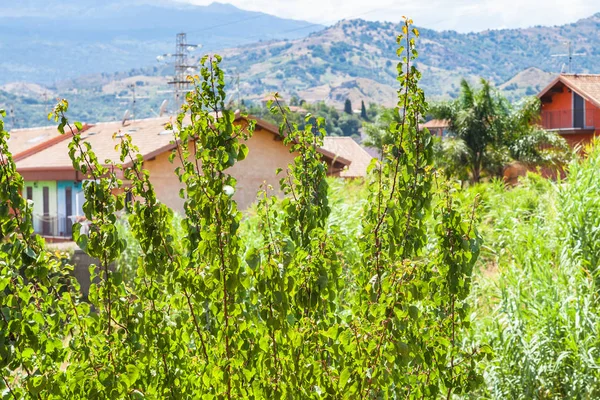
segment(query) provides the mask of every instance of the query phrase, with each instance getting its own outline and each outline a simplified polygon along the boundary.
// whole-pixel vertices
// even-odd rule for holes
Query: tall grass
[[[587,158],[573,162],[564,181],[553,182],[531,173],[516,187],[508,188],[499,180],[470,187],[462,191],[463,204],[471,204],[475,196],[480,197],[479,230],[485,240],[474,284],[471,341],[491,346],[492,354],[484,364],[486,383],[478,394],[479,398],[508,399],[600,399],[600,268],[600,146],[590,150]],[[331,180],[332,211],[331,224],[343,230],[348,238],[357,238],[364,198],[360,183]],[[358,251],[356,244],[350,240],[345,251]]]
[[[481,275],[476,293],[474,334],[480,342],[490,343],[495,353],[485,366],[488,397],[500,399],[591,399],[600,397],[600,339],[598,335],[600,307],[598,295],[598,261],[600,257],[600,149],[590,151],[589,157],[570,166],[568,179],[554,184],[531,175],[516,189],[506,189],[499,183],[472,188],[468,191],[483,193],[485,206],[482,217],[482,228],[486,240],[487,256],[482,258],[481,269],[488,272]]]

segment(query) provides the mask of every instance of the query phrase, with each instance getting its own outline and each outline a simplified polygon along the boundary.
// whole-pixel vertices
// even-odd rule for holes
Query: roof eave
[[[279,129],[276,125],[263,120],[252,115],[243,116],[238,112],[236,112],[235,120],[241,119],[250,120],[254,120],[257,126],[259,126],[277,135],[286,137],[280,133]],[[332,164],[336,162],[339,162],[345,166],[350,165],[351,161],[325,149],[322,147],[318,147],[317,150],[322,155],[331,160]]]
[[[65,133],[53,137],[30,148],[13,155],[13,160],[16,162],[38,153],[63,141],[71,137],[70,134]],[[85,131],[94,126],[86,123],[84,123],[80,132],[81,133]],[[77,132],[77,128],[75,128],[74,132]]]
[[[542,90],[537,96],[540,99],[552,88],[560,81],[564,84],[566,83],[561,79],[562,75],[560,75],[557,77]]]
[[[563,75],[560,75],[556,78],[540,92],[537,96],[540,99],[550,91],[557,83],[561,82],[566,86],[573,91],[577,93],[586,100],[590,102],[596,106],[600,108],[600,102],[595,99],[583,90],[580,88],[576,88],[570,83],[568,79],[564,79]]]

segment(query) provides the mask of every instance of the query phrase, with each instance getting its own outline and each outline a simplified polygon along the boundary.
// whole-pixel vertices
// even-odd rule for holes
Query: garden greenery
[[[172,211],[159,202],[141,156],[127,135],[120,138],[120,162],[101,162],[80,134],[80,124],[67,121],[68,102],[62,100],[53,111],[60,132],[72,135],[68,150],[75,169],[86,175],[84,213],[90,223],[89,234],[82,234],[76,223],[73,236],[81,248],[100,262],[90,268],[97,283],[91,284],[88,301],[84,301],[67,265],[44,248],[44,241],[33,234],[31,208],[21,195],[23,184],[7,147],[8,134],[0,127],[0,227],[3,238],[0,249],[0,392],[3,398],[71,399],[256,398],[447,398],[472,391],[483,381],[477,363],[489,350],[466,339],[470,323],[469,299],[472,272],[481,244],[475,229],[475,205],[463,214],[453,186],[443,181],[432,166],[432,137],[417,127],[427,108],[415,65],[417,32],[406,19],[398,40],[399,99],[397,111],[404,117],[392,125],[393,139],[383,150],[383,157],[371,163],[367,201],[362,214],[362,226],[352,238],[329,220],[331,209],[328,198],[327,168],[317,150],[325,133],[323,119],[308,116],[303,129],[288,121],[286,108],[276,99],[270,108],[284,118],[280,133],[296,158],[282,174],[281,187],[286,196],[282,201],[269,195],[270,188],[264,187],[257,207],[261,234],[248,247],[240,231],[242,215],[232,197],[237,183],[227,170],[249,153],[244,141],[252,134],[253,125],[234,125],[234,113],[225,109],[225,85],[219,57],[203,58],[200,76],[191,77],[196,84],[172,127],[178,145],[171,156],[185,203],[180,232],[174,227]],[[111,267],[127,247],[116,217],[124,211],[139,251],[132,279],[125,279],[122,271]],[[346,258],[343,246],[349,242],[359,242],[359,255]],[[435,228],[430,236],[425,221],[428,215]],[[120,179],[119,168],[130,185]],[[135,200],[126,205],[127,193]]]
[[[598,226],[600,226],[600,189],[597,172],[600,165],[600,149],[597,142],[585,159],[571,162],[566,180],[554,183],[531,173],[519,186],[508,191],[501,182],[474,187],[464,192],[467,198],[479,192],[482,198],[481,216],[486,222],[480,226],[486,245],[482,253],[480,269],[484,272],[475,286],[476,301],[473,330],[477,340],[487,343],[494,348],[494,356],[483,364],[487,386],[486,397],[498,399],[591,399],[600,397],[600,350],[599,331],[600,305],[598,296],[600,241]]]

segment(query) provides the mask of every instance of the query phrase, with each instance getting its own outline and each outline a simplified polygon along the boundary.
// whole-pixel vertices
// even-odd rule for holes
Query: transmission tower
[[[168,57],[174,58],[174,66],[175,74],[172,80],[167,83],[173,86],[174,98],[174,105],[176,109],[180,108],[184,100],[185,95],[190,89],[191,84],[187,79],[188,75],[196,70],[196,66],[189,65],[188,60],[188,56],[191,51],[202,46],[200,45],[187,43],[186,33],[178,33],[176,39],[176,50],[174,54],[168,53],[157,57],[158,61],[161,61]]]

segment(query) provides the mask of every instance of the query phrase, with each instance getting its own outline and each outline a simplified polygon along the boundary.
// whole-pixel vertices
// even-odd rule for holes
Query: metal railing
[[[554,129],[589,129],[595,127],[598,119],[595,112],[590,110],[583,111],[585,110],[564,109],[566,110],[546,111],[541,111],[541,118],[540,122],[543,128],[551,130]]]
[[[71,238],[72,234],[72,229],[74,221],[74,217],[61,215],[48,215],[34,214],[33,217],[34,228],[35,232],[43,236]]]

